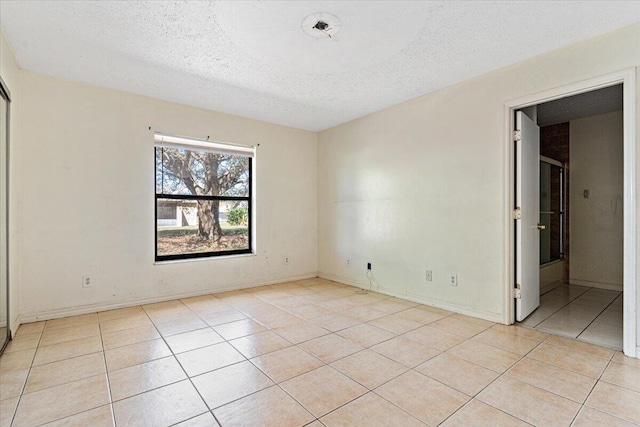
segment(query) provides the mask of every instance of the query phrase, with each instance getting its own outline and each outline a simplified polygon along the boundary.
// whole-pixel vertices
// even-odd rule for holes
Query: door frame
[[[514,119],[514,111],[526,107],[623,83],[623,155],[624,159],[623,182],[624,187],[623,196],[624,213],[623,218],[623,290],[624,294],[623,311],[623,350],[625,355],[632,357],[640,357],[636,339],[638,317],[637,296],[637,227],[638,219],[636,211],[637,156],[638,150],[636,138],[636,90],[635,86],[636,68],[632,67],[624,70],[562,86],[510,100],[504,103],[505,178],[506,187],[504,191],[506,197],[504,217],[505,237],[505,263],[503,297],[504,324],[515,324],[515,306],[513,298],[513,289],[515,285],[515,228],[512,216],[515,200],[515,164],[513,139]]]

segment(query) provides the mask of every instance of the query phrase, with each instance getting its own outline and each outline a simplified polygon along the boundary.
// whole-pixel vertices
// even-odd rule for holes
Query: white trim
[[[443,309],[457,313],[498,323],[502,323],[502,314],[475,310],[470,308],[432,299],[422,297],[414,295],[394,292],[378,285],[376,286],[371,291],[426,305]],[[331,274],[318,272],[318,277],[362,289],[369,290],[368,286],[362,284],[352,280]]]
[[[514,323],[515,317],[514,305],[510,295],[514,276],[514,230],[511,212],[514,203],[513,188],[514,165],[512,136],[513,122],[513,110],[622,83],[623,87],[624,159],[624,274],[623,286],[624,296],[623,321],[623,349],[625,354],[631,357],[638,357],[637,346],[637,258],[636,225],[637,221],[636,206],[636,187],[637,171],[636,166],[637,158],[635,88],[636,68],[632,67],[627,69],[508,101],[504,103],[505,159],[505,183],[504,190],[506,207],[503,214],[505,229],[504,243],[505,247],[503,300],[504,304],[504,322],[510,324]]]
[[[569,284],[574,285],[597,288],[600,289],[611,290],[621,292],[623,291],[623,284],[618,284],[601,282],[597,282],[585,280],[575,279],[569,278]]]
[[[105,303],[47,311],[26,313],[22,313],[20,317],[20,324],[22,324],[71,316],[98,312],[141,305],[167,301],[198,296],[212,294],[263,286],[288,282],[293,281],[317,278],[318,276],[317,271],[303,275],[286,278],[280,278],[268,281],[264,281],[207,290],[203,290],[167,295],[151,298],[121,302],[111,303]]]

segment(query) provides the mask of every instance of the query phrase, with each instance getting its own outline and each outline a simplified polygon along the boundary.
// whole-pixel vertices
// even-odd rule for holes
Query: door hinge
[[[512,212],[512,219],[516,220],[520,220],[521,218],[521,209],[520,207],[516,207]]]
[[[516,299],[521,299],[521,285],[517,283],[515,288],[513,288],[513,298]]]
[[[513,131],[513,140],[517,142],[517,141],[521,141],[521,130],[518,129]]]

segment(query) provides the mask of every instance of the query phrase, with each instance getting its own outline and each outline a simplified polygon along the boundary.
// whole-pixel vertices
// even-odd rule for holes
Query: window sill
[[[247,253],[245,254],[226,255],[218,256],[204,257],[173,260],[159,261],[154,261],[153,265],[159,265],[174,264],[183,263],[198,262],[218,260],[222,260],[234,258],[250,257],[254,257],[257,255],[254,253]]]

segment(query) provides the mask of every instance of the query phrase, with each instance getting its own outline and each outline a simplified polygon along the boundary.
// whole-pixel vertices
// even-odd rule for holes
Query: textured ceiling
[[[327,128],[551,50],[640,21],[640,2],[590,1],[473,2],[295,1],[278,2],[134,1],[0,1],[0,21],[21,68],[68,79],[314,131]],[[300,26],[304,17],[317,12],[331,13],[341,20],[341,30],[332,38],[313,38],[303,33]]]
[[[546,126],[561,123],[586,117],[623,110],[623,88],[621,84],[613,86],[567,97],[537,105],[537,121],[539,126]]]

